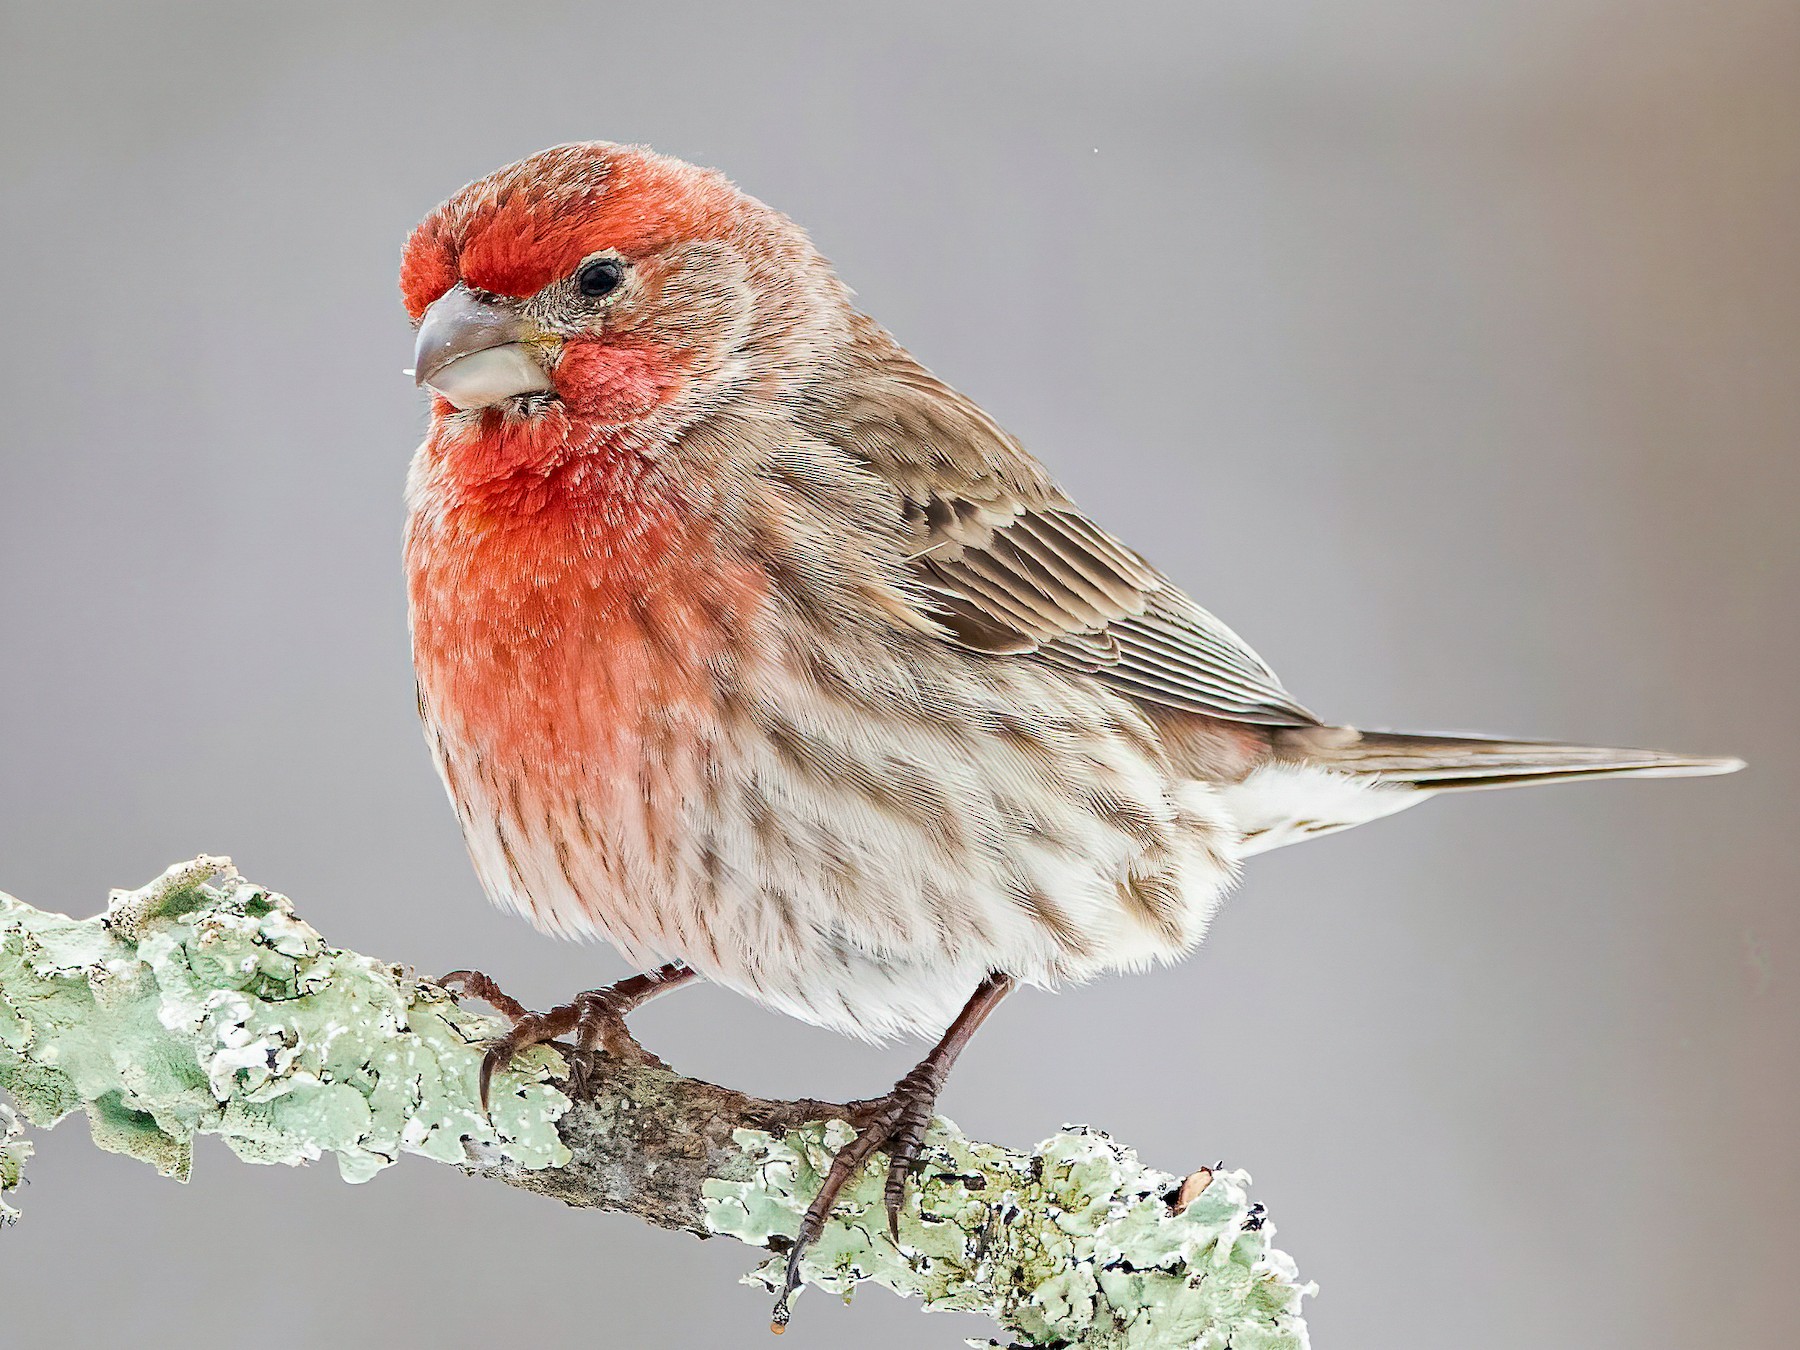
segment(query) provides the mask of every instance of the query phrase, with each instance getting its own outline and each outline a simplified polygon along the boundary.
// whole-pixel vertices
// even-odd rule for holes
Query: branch
[[[481,1044],[501,1028],[401,968],[331,947],[279,896],[246,882],[224,858],[198,857],[137,891],[113,893],[107,913],[84,921],[42,912],[0,893],[0,1081],[29,1121],[44,1127],[82,1110],[96,1143],[185,1180],[196,1134],[215,1134],[246,1161],[296,1164],[334,1153],[346,1181],[365,1181],[409,1151],[579,1206],[627,1212],[664,1228],[731,1236],[778,1253],[750,1277],[770,1285],[805,1207],[848,1128],[832,1103],[765,1101],[652,1066],[592,1055],[581,1101],[559,1092],[575,1052],[540,1046],[498,1079],[491,1116],[478,1107],[475,1084]],[[1146,1167],[1100,1132],[1070,1128],[1026,1153],[968,1140],[942,1119],[934,1124],[896,1246],[887,1238],[879,1167],[854,1184],[804,1266],[808,1281],[843,1296],[868,1279],[937,1307],[987,1313],[1027,1346],[1304,1348],[1303,1286],[1247,1192],[1244,1173],[1201,1170],[1185,1180]],[[11,1189],[27,1148],[0,1106],[0,1190]]]
[[[5,1227],[18,1219],[18,1211],[5,1202],[4,1195],[22,1184],[24,1163],[32,1151],[32,1143],[20,1137],[24,1127],[10,1106],[0,1101],[0,1229]]]

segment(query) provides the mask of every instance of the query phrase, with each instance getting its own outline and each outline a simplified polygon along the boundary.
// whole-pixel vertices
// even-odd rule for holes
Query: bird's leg
[[[859,1133],[837,1153],[817,1195],[803,1216],[787,1261],[784,1283],[773,1312],[772,1329],[780,1334],[789,1320],[789,1298],[800,1283],[800,1263],[805,1250],[818,1238],[843,1188],[876,1150],[885,1149],[889,1153],[884,1198],[891,1236],[897,1243],[900,1208],[904,1199],[907,1180],[913,1170],[939,1094],[956,1059],[983,1021],[1016,984],[1010,975],[991,974],[982,983],[934,1048],[884,1096],[851,1103],[846,1107]]]
[[[532,1012],[503,992],[491,978],[481,972],[464,970],[452,972],[436,982],[445,988],[483,999],[513,1021],[509,1031],[489,1045],[480,1068],[480,1099],[484,1110],[488,1108],[493,1075],[526,1049],[573,1034],[582,1057],[571,1061],[570,1082],[573,1095],[581,1096],[585,1085],[585,1053],[599,1046],[617,1060],[665,1065],[639,1045],[625,1026],[625,1015],[649,1000],[696,977],[693,969],[674,961],[648,973],[630,976],[607,987],[584,992],[565,1004],[543,1012]]]

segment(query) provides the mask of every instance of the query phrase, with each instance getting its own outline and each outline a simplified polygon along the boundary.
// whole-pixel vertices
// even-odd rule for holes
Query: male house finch
[[[1633,750],[1358,731],[1320,723],[1238,637],[1139,556],[1086,518],[1017,442],[862,313],[799,227],[715,174],[637,147],[591,142],[549,149],[468,185],[430,213],[407,243],[400,286],[417,330],[416,379],[433,393],[430,430],[411,468],[406,553],[420,714],[476,867],[489,896],[555,934],[603,935],[648,973],[531,1015],[479,976],[459,974],[517,1018],[484,1066],[483,1087],[519,1048],[565,1034],[622,1045],[626,1010],[698,974],[806,1021],[867,1038],[944,1033],[934,1050],[886,1096],[857,1106],[858,1128],[805,1219],[789,1279],[845,1180],[879,1147],[890,1153],[886,1200],[893,1216],[938,1091],[965,1040],[1016,982],[1050,985],[1175,959],[1194,947],[1245,856],[1393,813],[1438,792],[1594,777],[1723,773],[1739,762]]]

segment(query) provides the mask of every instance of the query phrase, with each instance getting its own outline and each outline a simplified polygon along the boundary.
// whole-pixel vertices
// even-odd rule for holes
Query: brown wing
[[[962,645],[994,653],[1033,653],[1053,664],[1093,675],[1144,701],[1239,721],[1281,726],[1314,724],[1317,720],[1289,696],[1271,670],[1231,630],[1188,598],[1139,557],[1067,505],[1012,503],[1004,516],[990,505],[959,516],[967,501],[935,495],[915,508],[927,522],[915,560],[924,588],[936,603],[939,620]]]
[[[913,542],[912,561],[932,614],[950,639],[974,650],[1031,657],[1089,674],[1142,701],[1242,722],[1278,726],[1315,725],[1319,720],[1293,700],[1267,665],[1239,638],[1139,556],[1083,516],[1027,453],[973,404],[931,376],[872,324],[859,344],[859,363],[825,390],[813,409],[823,435],[859,456],[897,489]]]

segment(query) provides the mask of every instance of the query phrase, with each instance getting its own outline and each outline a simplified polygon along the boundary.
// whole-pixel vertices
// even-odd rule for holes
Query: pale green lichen
[[[1309,1343],[1299,1301],[1315,1289],[1299,1282],[1293,1261],[1270,1244],[1273,1229],[1247,1195],[1248,1178],[1242,1171],[1221,1171],[1178,1213],[1172,1205],[1182,1179],[1143,1166],[1133,1153],[1097,1131],[1068,1128],[1027,1154],[969,1141],[941,1119],[932,1127],[916,1184],[918,1200],[903,1213],[898,1247],[889,1238],[882,1203],[882,1169],[869,1168],[845,1190],[837,1216],[802,1264],[808,1281],[847,1296],[858,1282],[871,1281],[922,1299],[925,1306],[985,1313],[1031,1345],[1078,1345],[1126,1350],[1301,1350]],[[741,1130],[736,1138],[757,1160],[753,1181],[706,1183],[708,1226],[758,1246],[792,1236],[834,1152],[849,1136],[847,1125],[838,1122],[777,1137]],[[772,1286],[781,1278],[779,1257],[749,1277]]]
[[[30,1141],[22,1137],[23,1125],[7,1103],[0,1102],[0,1229],[17,1220],[18,1211],[5,1202],[6,1194],[17,1189],[22,1182],[24,1163],[33,1150]]]
[[[79,1108],[87,1113],[95,1142],[185,1179],[195,1134],[217,1134],[245,1160],[294,1164],[334,1153],[345,1179],[362,1182],[409,1151],[450,1163],[537,1168],[560,1166],[569,1156],[555,1128],[568,1100],[543,1080],[563,1067],[554,1050],[537,1049],[516,1064],[525,1081],[515,1091],[497,1092],[491,1117],[478,1104],[475,1080],[482,1040],[496,1028],[398,969],[327,945],[281,896],[249,884],[222,858],[202,857],[133,892],[115,892],[107,914],[83,921],[43,912],[0,894],[0,1082],[30,1121],[49,1126]]]

